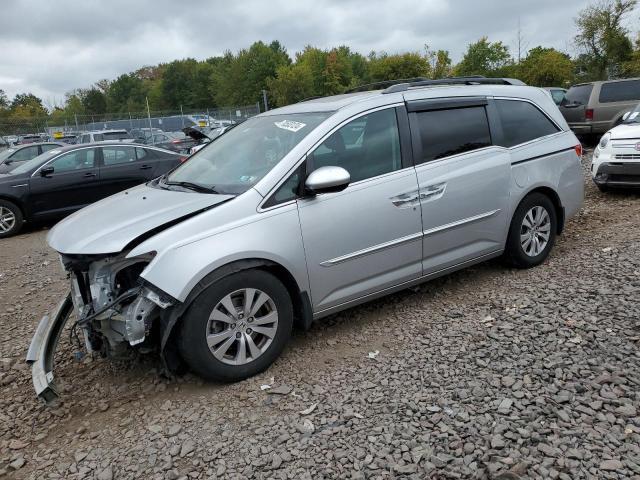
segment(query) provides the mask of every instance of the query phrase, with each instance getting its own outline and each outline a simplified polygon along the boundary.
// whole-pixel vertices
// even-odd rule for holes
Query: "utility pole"
[[[78,122],[77,115],[78,114],[74,114],[75,121],[76,127],[76,131],[79,132]]]
[[[266,90],[263,89],[262,91],[264,106],[265,111],[267,111],[269,110],[267,98],[267,94]]]

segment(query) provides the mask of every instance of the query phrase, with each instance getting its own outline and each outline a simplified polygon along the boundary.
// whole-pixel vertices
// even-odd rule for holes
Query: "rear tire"
[[[5,238],[16,234],[21,230],[23,223],[23,216],[19,207],[13,203],[6,200],[0,199],[0,238]]]
[[[602,185],[596,184],[596,185],[601,192],[606,193],[610,191],[610,188],[606,185]]]
[[[549,254],[554,244],[557,230],[557,216],[554,204],[545,194],[535,192],[529,195],[523,199],[513,215],[505,248],[505,260],[512,266],[519,268],[529,268],[542,264]]]
[[[195,373],[208,380],[230,382],[242,380],[257,374],[268,368],[282,352],[291,335],[293,320],[292,301],[286,288],[275,276],[260,270],[248,270],[232,274],[216,282],[204,290],[196,299],[183,318],[179,339],[179,347],[182,357]]]

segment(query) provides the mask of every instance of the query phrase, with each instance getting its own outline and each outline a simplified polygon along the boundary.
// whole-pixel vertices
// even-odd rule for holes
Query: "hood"
[[[640,123],[635,123],[631,124],[621,124],[610,130],[611,139],[640,139]]]
[[[232,198],[232,195],[218,195],[157,189],[143,185],[116,194],[82,209],[58,223],[48,234],[47,241],[52,248],[61,253],[70,254],[106,254],[120,252],[133,241],[153,230],[157,233],[166,225],[209,208]]]
[[[186,136],[191,138],[197,141],[201,141],[205,139],[206,139],[210,138],[200,130],[197,129],[193,127],[186,127],[182,129],[182,131]]]

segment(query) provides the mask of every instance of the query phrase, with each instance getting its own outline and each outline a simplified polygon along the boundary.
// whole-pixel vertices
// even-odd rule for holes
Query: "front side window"
[[[173,184],[191,188],[199,188],[226,194],[239,194],[248,190],[267,174],[278,162],[329,116],[333,112],[319,112],[258,116],[249,119],[218,138],[207,147],[198,151],[185,162],[163,179],[159,186],[164,188]]]
[[[86,169],[95,167],[95,151],[91,148],[85,148],[68,153],[54,160],[46,166],[54,167],[54,173],[61,173]]]
[[[624,101],[640,100],[640,80],[631,80],[627,81],[622,81],[602,84],[599,97],[599,101],[602,103],[606,103]]]
[[[398,127],[395,109],[390,108],[359,117],[339,129],[330,136],[309,155],[308,161],[314,170],[323,166],[338,166],[346,169],[350,174],[352,183],[369,178],[394,171],[402,168]]]
[[[414,113],[422,146],[422,157],[418,163],[426,162],[486,147],[492,144],[488,121],[484,106],[471,107],[426,111]]]
[[[531,141],[558,132],[559,128],[549,120],[550,119],[531,103],[517,100],[496,100],[496,105],[501,121],[503,133],[503,140],[500,146],[510,147]]]
[[[103,134],[94,134],[93,137],[95,142],[98,142],[103,140]]]
[[[136,160],[136,155],[134,147],[103,147],[102,150],[103,160],[103,164],[106,166],[114,165],[132,162]]]

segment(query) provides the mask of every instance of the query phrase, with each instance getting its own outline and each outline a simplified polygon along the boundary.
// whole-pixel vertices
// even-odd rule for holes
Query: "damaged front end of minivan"
[[[50,316],[44,316],[39,323],[27,354],[27,362],[32,365],[32,379],[37,396],[49,405],[58,398],[53,372],[54,354],[66,324],[70,321],[69,330],[69,340],[77,346],[77,357],[81,356],[82,349],[91,354],[113,359],[128,359],[136,352],[148,353],[162,348],[160,318],[178,302],[144,281],[140,275],[153,258],[154,253],[127,259],[126,252],[114,255],[61,255],[61,261],[70,281],[70,291]]]

